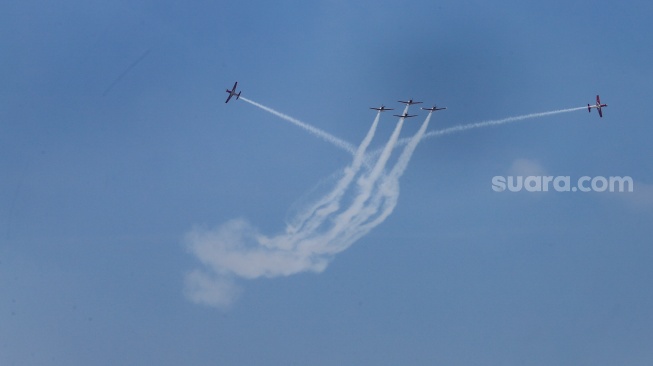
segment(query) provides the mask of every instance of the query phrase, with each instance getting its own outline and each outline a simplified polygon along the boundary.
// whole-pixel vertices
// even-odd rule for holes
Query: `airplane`
[[[406,118],[415,117],[418,115],[410,115],[406,113],[402,114],[404,115],[394,115],[394,116],[402,118]]]
[[[423,110],[427,110],[431,112],[437,111],[439,110],[443,110],[447,109],[446,107],[436,108],[438,107],[434,105],[432,108],[426,108],[422,107],[421,109]]]
[[[225,102],[226,103],[228,103],[233,96],[236,96],[236,99],[239,99],[241,92],[236,93],[237,83],[239,82],[235,82],[234,86],[233,86],[232,90],[227,89],[226,92],[230,94],[229,95]]]
[[[410,99],[407,101],[398,101],[398,102],[408,105],[416,104],[420,104],[423,102],[416,102],[412,100],[414,99]]]
[[[385,106],[383,105],[379,108],[371,107],[370,109],[376,110],[380,112],[382,112],[388,110],[395,110],[390,108],[385,108]]]
[[[588,112],[591,112],[591,108],[597,108],[598,114],[599,112],[600,117],[602,117],[602,107],[607,107],[607,104],[601,104],[600,98],[598,94],[596,97],[596,105],[592,105],[588,104]]]

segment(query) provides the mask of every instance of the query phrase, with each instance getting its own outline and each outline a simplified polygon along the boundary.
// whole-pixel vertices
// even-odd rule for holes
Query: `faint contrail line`
[[[299,120],[268,107],[253,101],[241,96],[240,99],[257,107],[275,115],[304,129],[339,148],[343,149],[353,155],[356,151],[356,147],[350,143],[343,140],[332,135],[327,132],[303,122]]]
[[[150,53],[151,49],[148,49],[136,60],[129,65],[110,85],[106,88],[102,95],[103,97],[107,95],[114,86],[120,81],[121,81],[124,76],[135,67]]]

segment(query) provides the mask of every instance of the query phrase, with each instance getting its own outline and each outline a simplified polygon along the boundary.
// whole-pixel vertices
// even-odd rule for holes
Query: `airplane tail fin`
[[[242,92],[242,91],[238,93],[237,96],[237,100],[238,100]]]
[[[589,103],[588,105],[588,112],[592,113],[591,112],[591,107]]]

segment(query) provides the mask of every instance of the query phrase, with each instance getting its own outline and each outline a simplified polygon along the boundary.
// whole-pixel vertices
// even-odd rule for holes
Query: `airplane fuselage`
[[[225,102],[226,103],[228,103],[233,96],[236,96],[236,99],[239,99],[241,92],[236,92],[237,87],[237,83],[236,81],[232,89],[233,90],[226,89],[226,92],[230,94],[229,95]]]
[[[597,95],[596,99],[596,103],[597,104],[593,105],[588,104],[588,112],[592,112],[591,111],[592,108],[596,108],[598,112],[600,117],[602,117],[602,108],[608,106],[607,104],[603,104],[601,103],[599,95]]]
[[[410,99],[407,101],[397,101],[399,102],[407,105],[420,104],[423,102],[417,102],[412,100],[414,99]]]
[[[393,115],[397,117],[404,118],[404,119],[407,118],[415,117],[418,115],[410,115],[406,113],[407,114],[399,115]]]
[[[439,108],[435,106],[431,108],[422,108],[424,107],[420,108],[423,110],[427,110],[431,112],[430,113],[434,112],[435,111],[444,110],[448,109],[445,107],[441,107]]]
[[[383,104],[382,106],[378,108],[374,107],[369,108],[375,110],[377,111],[382,112],[389,110],[394,110],[391,108],[385,108],[385,107]]]

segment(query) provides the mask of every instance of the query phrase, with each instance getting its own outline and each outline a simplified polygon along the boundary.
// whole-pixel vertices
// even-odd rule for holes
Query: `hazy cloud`
[[[540,163],[534,160],[522,158],[513,161],[508,173],[513,176],[520,176],[524,177],[531,176],[546,176],[546,171]]]

